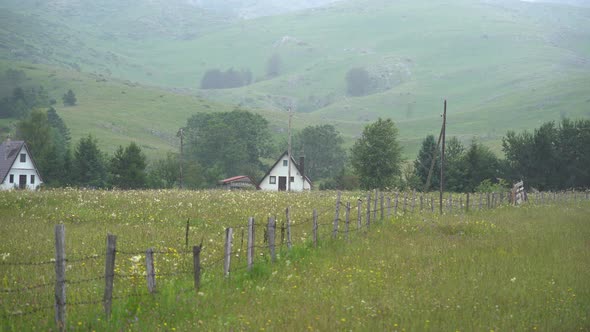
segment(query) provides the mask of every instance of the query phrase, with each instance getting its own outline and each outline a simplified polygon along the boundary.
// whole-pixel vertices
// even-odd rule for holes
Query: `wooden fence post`
[[[200,259],[201,245],[197,246],[193,246],[193,262],[194,282],[194,286],[197,293],[200,287],[200,278],[201,270]]]
[[[387,218],[390,218],[391,216],[391,198],[389,195],[387,198]]]
[[[346,233],[346,239],[349,240],[349,231],[350,213],[350,202],[347,202],[346,207],[345,215]]]
[[[362,201],[363,200],[359,199],[357,201],[357,230],[361,228],[362,218]]]
[[[458,208],[460,212],[464,212],[463,207],[463,197],[464,196],[460,195],[459,206]]]
[[[292,248],[291,226],[290,215],[290,207],[287,207],[286,210],[286,223],[287,231],[287,246],[289,250]]]
[[[395,196],[394,207],[394,216],[398,217],[397,216],[399,201],[399,192],[396,192]]]
[[[313,237],[314,247],[317,247],[318,241],[318,218],[317,209],[314,209],[313,212]]]
[[[224,275],[226,277],[228,277],[230,273],[231,261],[232,249],[232,245],[233,229],[231,228],[226,228],[225,244]]]
[[[105,266],[105,286],[103,298],[103,305],[105,312],[106,319],[109,320],[111,315],[114,274],[116,251],[116,235],[107,234],[107,242]]]
[[[370,225],[371,213],[371,194],[369,191],[367,194],[367,204],[366,221],[366,225],[368,226]]]
[[[380,193],[380,220],[383,220],[384,218],[384,194],[382,193]]]
[[[146,252],[146,276],[148,289],[149,293],[155,293],[156,289],[156,276],[154,264],[153,252],[153,248],[149,248]]]
[[[469,212],[470,204],[470,193],[467,193],[466,197],[466,201],[465,210],[467,212]]]
[[[376,221],[377,219],[377,213],[378,195],[378,191],[379,190],[375,189],[374,199],[373,216],[373,220]]]
[[[337,198],[335,210],[335,215],[333,225],[333,237],[335,238],[337,237],[338,229],[339,213],[340,207],[341,193],[342,192],[338,191],[337,196]]]
[[[268,239],[269,248],[271,257],[271,262],[276,262],[275,241],[276,221],[273,217],[269,217],[267,229]]]
[[[247,259],[248,271],[251,271],[253,266],[254,258],[254,244],[255,240],[254,223],[255,222],[253,217],[248,218],[248,242],[247,255]]]
[[[64,224],[59,224],[54,227],[55,235],[55,270],[56,274],[55,295],[55,320],[59,331],[65,331],[66,325],[66,278],[65,274],[66,270],[65,236],[65,228]]]

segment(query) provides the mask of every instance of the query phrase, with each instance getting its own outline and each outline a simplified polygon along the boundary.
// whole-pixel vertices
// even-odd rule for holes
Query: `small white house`
[[[306,190],[311,190],[312,186],[311,180],[304,174],[304,160],[302,156],[298,165],[292,157],[289,163],[288,153],[284,152],[281,156],[269,170],[259,184],[260,190],[275,191],[288,191],[288,186],[287,179],[289,171],[289,166],[291,169],[291,177],[290,181],[291,185],[291,191],[295,191],[300,192]]]
[[[43,182],[28,148],[24,141],[15,141],[7,140],[0,145],[0,190],[19,189],[25,189],[34,190],[38,188]]]

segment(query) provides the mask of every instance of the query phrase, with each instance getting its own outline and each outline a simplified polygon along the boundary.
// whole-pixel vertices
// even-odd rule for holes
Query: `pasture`
[[[68,189],[36,192],[0,192],[0,331],[55,330],[54,314],[55,254],[53,227],[62,222],[66,229],[67,330],[167,330],[364,330],[431,331],[516,330],[590,330],[590,250],[590,202],[583,197],[556,202],[547,199],[543,205],[532,202],[520,207],[504,205],[492,210],[472,209],[468,214],[457,208],[440,216],[429,211],[403,212],[401,208],[391,217],[373,219],[370,226],[356,230],[357,200],[366,197],[366,193],[348,192],[342,194],[342,203],[352,202],[349,240],[343,231],[344,209],[340,210],[340,228],[336,237],[332,237],[336,192],[317,192],[302,194],[212,191],[87,191]],[[106,320],[103,308],[105,241],[107,233],[118,235],[112,317]],[[245,253],[247,240],[244,231],[248,217],[255,217],[256,257],[252,271],[247,271]],[[271,263],[264,241],[266,220],[271,216],[277,219],[277,262]],[[146,288],[144,251],[154,247],[157,287],[157,293],[149,294]],[[191,246],[203,243],[201,287],[196,291],[193,286]],[[230,277],[223,277],[223,247],[226,226],[234,229]],[[287,248],[282,227],[287,206],[291,207],[292,250]],[[316,249],[312,241],[312,209],[317,209],[319,217],[319,243]],[[185,244],[187,219],[189,223],[189,248]],[[363,201],[362,222],[366,219]]]

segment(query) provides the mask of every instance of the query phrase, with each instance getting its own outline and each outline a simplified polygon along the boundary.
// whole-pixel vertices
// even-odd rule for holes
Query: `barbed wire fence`
[[[112,301],[151,296],[157,293],[157,280],[166,277],[193,277],[193,288],[182,289],[181,293],[200,292],[202,272],[214,273],[223,264],[223,278],[228,278],[235,272],[252,270],[256,260],[273,263],[277,260],[277,250],[291,250],[294,244],[293,229],[300,230],[298,239],[304,244],[317,248],[321,239],[350,240],[351,234],[369,231],[372,223],[411,213],[426,213],[435,214],[436,203],[442,204],[446,213],[457,214],[501,207],[514,204],[514,194],[509,192],[465,194],[447,193],[441,202],[433,195],[411,192],[395,192],[381,193],[375,190],[345,203],[341,202],[341,192],[337,193],[335,206],[312,211],[310,216],[296,222],[291,221],[291,207],[285,208],[285,220],[278,225],[276,215],[269,217],[265,223],[256,223],[254,218],[250,217],[247,223],[225,228],[223,255],[201,258],[204,247],[202,242],[188,250],[189,237],[189,223],[186,232],[186,249],[177,250],[172,248],[139,250],[117,249],[116,236],[108,233],[106,255],[93,254],[65,257],[65,227],[62,223],[55,226],[55,259],[27,262],[0,261],[0,268],[5,269],[21,268],[32,269],[55,267],[55,276],[53,280],[30,285],[0,288],[0,297],[12,296],[33,295],[33,301],[29,301],[24,305],[7,310],[4,314],[11,317],[33,315],[54,310],[58,331],[66,328],[66,308],[71,307],[103,304],[106,318],[110,318]],[[537,192],[524,196],[524,200],[534,205],[584,201],[590,200],[590,192],[568,191],[564,192]],[[105,274],[77,278],[66,278],[66,263],[69,275],[76,266],[93,262],[98,263],[104,262]],[[104,282],[103,296],[82,298],[74,293],[73,300],[69,300],[65,289],[90,284],[96,284]],[[177,258],[185,258],[184,263],[170,271],[161,271],[155,268],[154,255],[173,255]],[[116,263],[117,255],[125,257],[138,265],[145,257],[145,271],[121,272]],[[142,278],[146,278],[147,292],[134,287],[130,292],[114,292],[114,280],[130,281],[137,286]],[[243,262],[244,241],[246,244],[246,262]],[[192,262],[187,262],[187,258],[192,258]],[[239,245],[234,242],[240,238]]]

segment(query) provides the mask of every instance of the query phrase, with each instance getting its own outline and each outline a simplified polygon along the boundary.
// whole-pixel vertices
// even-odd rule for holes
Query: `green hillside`
[[[422,137],[438,131],[443,98],[449,100],[449,134],[468,140],[475,135],[497,150],[502,136],[509,129],[531,129],[546,121],[565,117],[590,117],[590,9],[565,5],[502,1],[475,2],[456,0],[442,4],[429,2],[364,0],[338,3],[329,7],[249,20],[227,17],[178,1],[168,3],[153,1],[145,6],[137,6],[137,1],[109,2],[93,4],[77,1],[44,4],[32,1],[5,1],[0,32],[0,58],[41,63],[74,69],[82,72],[55,70],[66,85],[69,79],[81,79],[91,102],[79,105],[87,114],[100,114],[100,121],[117,125],[98,131],[97,136],[113,132],[121,139],[148,140],[150,127],[169,135],[186,119],[189,109],[202,110],[206,100],[258,110],[270,117],[278,134],[284,126],[284,109],[293,105],[300,112],[295,122],[298,127],[318,123],[333,123],[344,135],[348,143],[358,136],[363,126],[379,117],[392,117],[398,124],[406,156],[412,158]],[[251,69],[256,83],[241,88],[218,90],[198,90],[204,72],[213,69]],[[346,97],[345,73],[353,67],[365,67],[373,77],[374,93],[361,97]],[[66,109],[63,116],[75,132],[86,132],[94,126],[86,117],[76,118],[75,109]],[[280,76],[269,79],[266,74],[266,63],[273,54],[280,54],[282,65]],[[128,87],[112,82],[115,78],[161,88]],[[162,143],[145,143],[158,151],[169,145],[159,138]],[[108,82],[95,82],[94,76],[106,78]],[[129,119],[140,114],[141,120]]]

